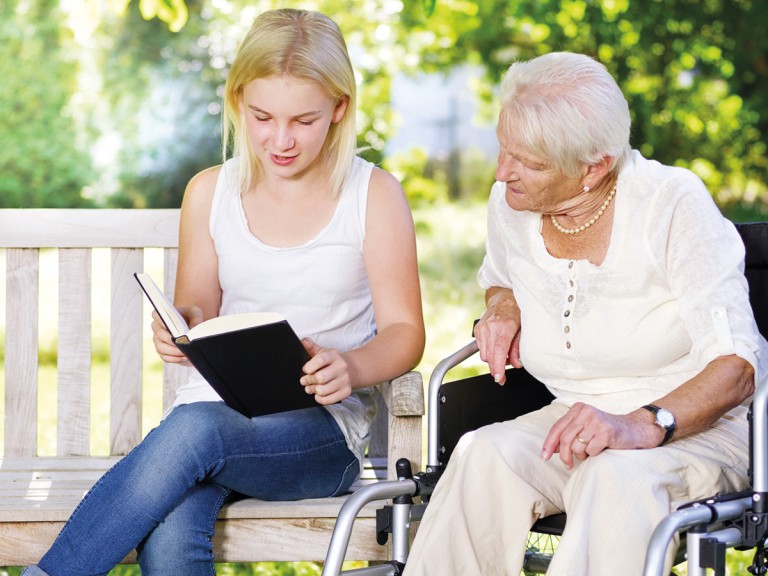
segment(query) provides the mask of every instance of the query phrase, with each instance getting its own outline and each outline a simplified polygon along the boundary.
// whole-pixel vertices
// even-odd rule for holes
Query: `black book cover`
[[[183,319],[148,275],[139,273],[134,275],[171,334],[176,345],[228,405],[247,417],[251,417],[317,406],[314,396],[306,393],[299,381],[303,374],[302,367],[311,358],[288,322],[283,319],[260,323],[259,314],[246,314],[209,320],[190,330]],[[205,328],[207,322],[216,332],[194,337],[195,332]],[[236,328],[220,328],[221,319]],[[251,321],[259,323],[247,325]]]

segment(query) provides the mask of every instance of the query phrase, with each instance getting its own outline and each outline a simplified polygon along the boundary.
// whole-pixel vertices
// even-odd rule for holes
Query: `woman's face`
[[[340,102],[330,97],[319,83],[287,76],[276,76],[252,80],[243,87],[241,102],[241,112],[244,116],[248,135],[252,148],[261,161],[266,173],[283,178],[298,178],[315,166],[326,139],[331,124],[342,120],[346,107],[346,99]]]
[[[583,185],[580,179],[567,176],[547,159],[531,152],[515,134],[511,123],[505,122],[502,117],[497,126],[497,137],[500,144],[496,180],[506,183],[506,201],[512,209],[520,211],[529,211],[546,214],[563,212],[577,204],[576,196],[581,192]]]

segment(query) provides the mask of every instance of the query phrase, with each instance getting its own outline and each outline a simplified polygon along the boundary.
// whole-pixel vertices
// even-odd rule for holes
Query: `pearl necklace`
[[[617,189],[616,183],[608,196],[596,214],[588,221],[582,225],[576,228],[566,228],[559,224],[556,219],[554,214],[550,214],[551,221],[553,225],[560,233],[568,235],[575,235],[582,232],[596,223],[598,219],[602,216],[614,197]]]

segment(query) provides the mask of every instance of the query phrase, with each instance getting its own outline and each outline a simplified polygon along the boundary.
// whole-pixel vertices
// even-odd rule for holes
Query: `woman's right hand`
[[[160,357],[164,362],[180,364],[187,366],[191,365],[187,358],[178,348],[174,343],[170,333],[155,310],[152,315],[153,320],[151,325],[153,332],[153,340],[156,350]],[[187,322],[190,328],[202,322],[203,318],[202,310],[197,307],[178,308],[178,310]]]
[[[521,324],[520,317],[520,311],[512,291],[506,288],[495,287],[489,289],[486,293],[487,309],[474,328],[474,333],[478,346],[481,360],[488,363],[490,371],[497,383],[503,385],[506,380],[505,373],[506,367],[509,363],[516,368],[522,368],[523,364],[520,359],[519,345]]]

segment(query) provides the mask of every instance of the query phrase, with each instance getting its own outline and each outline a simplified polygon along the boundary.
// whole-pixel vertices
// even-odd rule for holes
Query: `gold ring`
[[[588,445],[589,441],[587,440],[585,440],[579,436],[577,436],[577,440],[581,443],[585,445]]]

